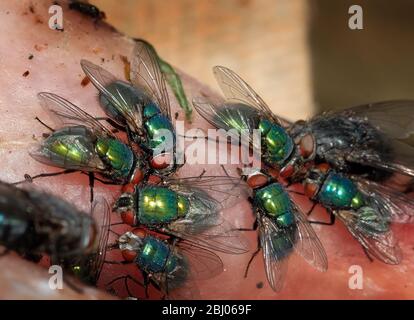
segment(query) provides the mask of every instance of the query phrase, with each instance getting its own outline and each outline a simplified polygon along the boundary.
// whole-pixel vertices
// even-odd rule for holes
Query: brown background
[[[340,107],[379,100],[414,97],[412,81],[414,74],[413,58],[414,54],[413,36],[414,32],[414,2],[407,0],[390,1],[384,0],[357,1],[327,0],[231,0],[227,1],[187,0],[166,1],[162,0],[125,0],[121,1],[105,0],[92,0],[108,15],[108,21],[129,35],[145,38],[153,43],[163,57],[186,72],[217,88],[210,67],[220,64],[233,68],[257,90],[274,111],[291,119],[309,116],[319,110]],[[348,8],[353,4],[360,4],[364,11],[364,30],[351,31],[348,27]]]

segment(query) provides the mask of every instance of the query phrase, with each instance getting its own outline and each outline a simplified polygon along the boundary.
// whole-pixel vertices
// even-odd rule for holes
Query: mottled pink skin
[[[21,180],[24,173],[35,174],[42,172],[53,172],[59,170],[38,163],[28,155],[28,150],[41,139],[46,129],[33,119],[37,116],[53,126],[52,121],[39,106],[36,95],[39,91],[49,91],[62,95],[94,115],[103,115],[96,98],[97,92],[91,84],[83,88],[80,83],[84,76],[79,64],[81,58],[101,64],[107,69],[124,80],[124,66],[119,55],[130,56],[133,42],[102,23],[95,25],[93,21],[67,9],[67,4],[61,1],[64,9],[64,32],[53,31],[48,28],[48,8],[52,1],[41,0],[34,3],[34,14],[29,9],[30,1],[0,2],[0,31],[3,40],[0,45],[0,66],[2,73],[0,80],[1,95],[0,100],[1,121],[0,132],[0,156],[2,163],[0,179],[10,182]],[[413,225],[397,225],[393,227],[405,256],[403,262],[397,266],[389,266],[379,262],[369,262],[358,243],[349,235],[342,224],[338,223],[334,227],[314,226],[325,248],[329,262],[329,270],[325,273],[317,272],[298,256],[292,255],[284,289],[279,293],[274,293],[266,282],[262,256],[258,256],[252,265],[247,280],[242,277],[251,253],[235,256],[221,254],[226,270],[219,276],[207,281],[199,282],[200,297],[204,299],[342,299],[381,299],[414,298],[413,267]],[[63,292],[44,289],[48,276],[45,270],[12,256],[0,258],[1,269],[9,271],[0,273],[0,298],[100,298],[92,290],[80,296],[70,291]],[[61,196],[85,210],[89,207],[88,177],[77,174],[52,178],[35,181],[36,186]],[[254,220],[248,201],[244,200],[226,212],[226,218],[238,227],[250,227]],[[128,272],[136,276],[138,272],[134,266],[105,265],[100,285],[104,285],[115,276]],[[364,273],[364,290],[349,290],[348,285],[349,277],[348,268],[353,265],[362,266]],[[211,91],[192,78],[183,75],[183,82],[190,96],[213,95]],[[180,176],[195,176],[205,168],[209,174],[220,173],[220,167],[216,165],[185,165],[180,171]],[[105,186],[97,183],[95,190],[96,195],[104,195],[110,204],[120,193],[120,188]],[[257,232],[245,232],[253,252],[256,246]],[[209,127],[196,113],[191,127],[205,128]],[[120,253],[115,250],[108,254],[107,260],[121,260]],[[298,202],[306,211],[310,202],[297,195]],[[174,111],[180,111],[179,119],[183,119],[183,114],[178,108],[175,99],[170,95]],[[326,213],[318,209],[314,216],[327,220]],[[113,227],[118,233],[127,230],[125,226]],[[132,286],[134,293],[142,297],[143,291]],[[25,287],[13,285],[17,282],[33,284]],[[235,167],[230,165],[225,167],[235,174]],[[261,281],[265,285],[260,290],[255,286]],[[27,69],[31,73],[26,77],[21,76]],[[30,53],[34,56],[32,60],[28,59]],[[113,216],[113,221],[118,221],[118,217]],[[121,293],[126,294],[119,284]]]

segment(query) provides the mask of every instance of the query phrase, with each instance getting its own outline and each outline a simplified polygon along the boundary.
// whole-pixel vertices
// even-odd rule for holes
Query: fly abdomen
[[[348,209],[346,208],[358,209],[364,205],[365,201],[363,196],[355,184],[352,180],[340,174],[334,173],[330,173],[326,178],[317,196],[317,199],[323,206],[328,207],[335,209]]]

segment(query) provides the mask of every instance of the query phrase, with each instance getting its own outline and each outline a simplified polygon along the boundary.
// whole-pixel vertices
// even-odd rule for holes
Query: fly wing
[[[164,284],[160,286],[163,290],[168,292],[168,298],[173,299],[194,299],[199,298],[199,294],[196,282],[198,280],[207,280],[220,274],[223,270],[223,264],[219,256],[218,256],[213,252],[188,241],[181,240],[177,242],[175,250],[176,254],[175,255],[180,262],[173,272],[163,275],[164,279]]]
[[[258,128],[260,116],[259,112],[254,108],[248,105],[239,103],[233,103],[227,102],[221,105],[217,105],[202,98],[197,98],[193,100],[193,106],[202,117],[213,126],[217,128],[226,130],[231,138],[238,142],[241,134],[242,141],[246,141],[252,144],[253,140],[252,134],[254,130]]]
[[[93,284],[97,285],[96,284],[98,281],[101,273],[105,258],[110,228],[111,221],[110,216],[111,211],[107,202],[104,198],[100,197],[92,203],[91,214],[94,220],[98,227],[97,234],[97,238],[96,249],[87,257],[88,261],[86,262],[89,268],[90,278]]]
[[[225,96],[230,102],[235,102],[249,105],[258,110],[262,115],[262,116],[272,120],[278,125],[282,125],[280,120],[270,109],[267,105],[257,93],[239,76],[234,72],[226,67],[220,66],[216,66],[213,68],[213,72],[219,85]]]
[[[86,112],[72,103],[65,99],[55,94],[47,92],[39,92],[38,97],[42,106],[61,126],[76,126],[81,125],[86,127],[90,129],[95,135],[100,136],[106,135],[107,136],[113,137],[112,133],[104,126],[98,121]]]
[[[414,223],[414,199],[406,194],[400,192],[383,184],[381,184],[355,176],[351,177],[357,184],[359,190],[364,194],[371,205],[376,207],[383,217],[392,222],[401,223]]]
[[[130,96],[132,95],[128,92],[115,87],[114,91],[109,89],[114,83],[118,81],[111,73],[99,66],[87,60],[81,60],[81,67],[90,80],[99,91],[112,105],[134,132],[140,132],[142,125],[142,116],[141,107],[137,104],[136,97]]]
[[[286,255],[285,248],[279,247],[280,241],[274,241],[275,237],[289,237],[289,235],[285,234],[283,230],[277,227],[275,223],[263,214],[259,219],[258,222],[260,242],[262,249],[267,280],[273,290],[277,292],[281,290],[283,287],[288,268],[289,253]]]
[[[179,192],[186,194],[191,194],[197,191],[201,198],[209,199],[223,209],[233,206],[236,203],[247,198],[249,191],[247,184],[239,177],[234,177],[226,175],[222,176],[205,176],[178,178],[168,178],[164,180],[164,184],[173,190]]]
[[[378,223],[370,219],[366,221],[361,220],[358,212],[348,211],[339,211],[333,213],[343,222],[349,231],[358,241],[368,253],[385,263],[394,265],[399,263],[401,259],[401,251],[391,230],[386,231],[381,229],[377,232],[373,232],[376,225],[382,225],[382,223]],[[377,216],[378,220],[382,220],[381,216]]]
[[[312,227],[306,218],[296,205],[291,201],[292,206],[295,217],[296,224],[297,230],[294,246],[296,252],[300,255],[311,265],[318,270],[323,272],[328,269],[328,262],[326,254],[322,244],[319,239]]]
[[[175,221],[169,224],[168,229],[177,236],[204,247],[226,253],[239,254],[244,253],[248,251],[248,244],[237,228],[223,217],[222,210],[227,206],[234,203],[235,200],[240,200],[243,196],[243,192],[247,191],[247,187],[241,179],[227,176],[206,176],[202,177],[174,179],[169,179],[165,182],[169,188],[188,199],[189,205],[188,212],[184,218]]]
[[[157,105],[161,110],[161,112],[171,120],[171,114],[169,98],[163,73],[161,71],[157,55],[154,49],[149,46],[145,41],[135,40],[135,44],[133,52],[133,58],[131,64],[131,80],[134,85],[138,87],[143,87]]]
[[[414,176],[414,101],[405,100],[407,101],[391,101],[367,104],[351,108],[335,114],[341,117],[348,117],[357,118],[367,122],[382,134],[391,147],[390,150],[382,150],[383,154],[369,154],[363,147],[359,150],[355,150],[347,156],[347,160],[382,169],[399,172],[407,175]]]

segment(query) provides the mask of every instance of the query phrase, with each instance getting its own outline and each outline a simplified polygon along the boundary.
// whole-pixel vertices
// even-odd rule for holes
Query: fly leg
[[[260,236],[258,234],[258,239],[257,241],[258,245],[256,251],[252,254],[250,259],[249,260],[245,270],[244,277],[245,278],[247,278],[248,273],[250,266],[254,259],[257,255],[260,252],[261,248]]]
[[[106,290],[112,289],[109,287],[114,284],[116,282],[120,280],[124,280],[124,283],[127,293],[130,297],[134,297],[129,288],[128,281],[129,280],[133,281],[134,282],[140,286],[145,287],[145,284],[136,279],[129,275],[124,275],[117,277],[108,282],[105,286]]]
[[[36,120],[42,125],[52,132],[53,132],[56,130],[52,128],[45,123],[36,116],[35,119]]]
[[[93,203],[94,197],[94,185],[95,177],[93,172],[89,172],[88,174],[89,178],[90,195],[90,203]]]
[[[25,174],[24,177],[25,179],[11,184],[16,185],[26,182],[34,182],[32,181],[39,178],[57,176],[77,172],[77,170],[69,169],[65,169],[67,170],[59,171],[60,172],[46,173],[38,174],[34,176],[29,176],[31,175]]]
[[[247,278],[248,273],[250,266],[254,259],[260,251],[261,249],[260,238],[258,234],[258,239],[257,241],[258,245],[256,250],[255,251],[251,256],[249,260],[245,270],[244,277]],[[235,230],[242,231],[257,231],[258,227],[258,219],[256,218],[253,224],[253,227],[251,228],[239,228]]]

